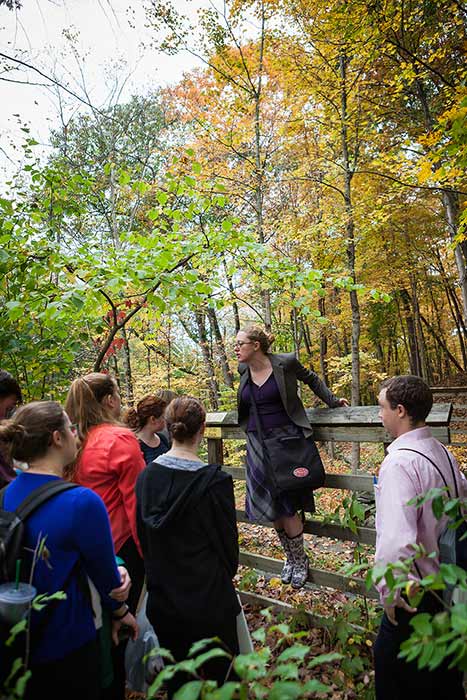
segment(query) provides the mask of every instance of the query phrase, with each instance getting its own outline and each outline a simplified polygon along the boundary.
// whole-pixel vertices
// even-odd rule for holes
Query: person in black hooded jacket
[[[240,606],[232,581],[238,566],[238,538],[232,478],[217,465],[207,465],[199,459],[197,452],[204,433],[206,411],[199,401],[191,397],[179,397],[171,402],[166,411],[167,426],[172,439],[172,447],[166,454],[161,455],[140,474],[136,486],[138,535],[143,552],[148,592],[147,616],[157,635],[161,646],[169,649],[177,661],[186,658],[192,644],[201,639],[218,636],[231,654],[238,654],[236,619]],[[216,680],[220,686],[229,674],[230,659],[217,658],[207,663],[202,670],[204,677]],[[168,686],[169,698],[188,679],[178,673]]]

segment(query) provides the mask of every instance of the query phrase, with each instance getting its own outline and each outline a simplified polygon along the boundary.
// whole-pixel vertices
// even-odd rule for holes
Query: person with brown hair
[[[110,597],[121,587],[120,573],[117,568],[108,515],[101,499],[89,489],[70,485],[68,489],[53,494],[26,519],[22,564],[25,570],[32,569],[32,582],[39,594],[51,594],[64,590],[67,598],[49,602],[42,611],[33,611],[31,617],[31,647],[30,668],[32,675],[27,685],[25,697],[76,700],[100,698],[101,684],[97,636],[90,596],[87,590],[86,577],[90,578],[100,595],[102,603],[112,614],[114,639],[122,625],[130,627],[134,637],[137,633],[136,623],[127,606]],[[32,402],[20,408],[11,419],[0,424],[0,440],[8,449],[13,458],[28,463],[29,467],[7,486],[3,494],[3,509],[14,512],[33,492],[62,483],[65,466],[75,459],[77,451],[76,428],[58,403],[50,401]],[[44,539],[43,556],[37,557],[33,567],[33,554]]]
[[[272,354],[269,349],[275,337],[258,326],[251,325],[239,330],[234,347],[239,364],[240,380],[237,397],[239,426],[246,432],[247,440],[246,473],[246,515],[251,522],[273,522],[286,556],[286,561],[281,574],[281,580],[297,589],[303,587],[308,577],[309,561],[304,549],[303,524],[296,511],[315,512],[313,490],[301,488],[289,491],[278,491],[273,484],[269,467],[263,447],[262,436],[267,437],[271,435],[283,436],[285,440],[304,435],[310,443],[315,459],[319,461],[319,454],[312,440],[312,430],[302,402],[298,394],[297,380],[307,384],[329,407],[348,406],[347,400],[334,395],[316,373],[305,368],[293,354]],[[259,432],[256,415],[260,421]]]
[[[240,608],[232,581],[238,566],[238,538],[232,478],[217,465],[205,464],[197,454],[204,434],[206,413],[201,403],[195,398],[185,396],[174,399],[166,409],[166,421],[173,445],[168,452],[160,456],[141,473],[136,486],[137,502],[137,525],[145,562],[148,593],[147,616],[157,635],[161,646],[169,649],[178,661],[185,659],[194,641],[217,636],[232,654],[238,653],[236,618]],[[207,663],[202,670],[203,676],[223,683],[229,672],[230,660],[219,658]],[[168,685],[169,698],[185,681],[184,674],[178,674]]]
[[[130,610],[135,613],[144,581],[144,565],[136,528],[136,506],[135,485],[139,474],[146,467],[137,439],[132,431],[120,422],[121,404],[119,389],[115,379],[104,373],[91,373],[73,381],[67,396],[65,408],[72,421],[76,423],[79,437],[82,442],[72,477],[78,483],[95,491],[103,500],[108,512],[116,554],[123,561],[129,572],[132,582],[128,603]],[[125,644],[121,643],[114,651],[114,684],[107,694],[108,698],[123,698],[125,690],[124,659]]]
[[[18,383],[10,373],[5,370],[0,370],[0,421],[9,417],[14,410],[17,404],[22,402],[22,394]],[[0,488],[11,482],[15,478],[16,473],[10,461],[0,447]]]
[[[167,403],[164,399],[156,395],[147,395],[138,402],[136,408],[131,408],[126,411],[124,417],[124,421],[135,433],[145,460],[146,465],[152,462],[160,455],[165,453],[169,448],[169,443],[165,436],[162,432],[166,426],[164,413]]]

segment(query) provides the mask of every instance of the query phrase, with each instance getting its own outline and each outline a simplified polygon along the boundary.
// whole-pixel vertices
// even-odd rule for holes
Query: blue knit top
[[[25,546],[34,550],[39,539],[45,537],[46,555],[36,562],[32,583],[40,594],[66,590],[67,600],[51,603],[46,624],[38,636],[37,644],[31,651],[31,662],[35,664],[60,659],[93,639],[96,635],[93,613],[87,587],[83,585],[83,575],[78,576],[78,560],[82,566],[82,572],[92,580],[101,596],[103,606],[116,610],[121,604],[109,598],[110,591],[120,585],[120,577],[116,564],[114,550],[107,511],[100,497],[88,488],[78,487],[56,495],[33,512],[26,522]],[[4,505],[5,510],[14,510],[29,493],[46,482],[60,479],[56,476],[23,472],[10,483],[5,492]],[[32,631],[39,625],[42,613],[33,611],[31,618]]]

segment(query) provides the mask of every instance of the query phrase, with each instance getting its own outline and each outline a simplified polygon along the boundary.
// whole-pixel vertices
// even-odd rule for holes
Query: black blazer
[[[323,400],[328,406],[333,408],[339,406],[339,400],[319,377],[316,373],[305,368],[297,359],[293,352],[284,354],[268,354],[284,407],[290,419],[298,426],[303,429],[305,436],[311,436],[313,432],[305,412],[304,406],[297,393],[297,380],[307,384],[319,398]],[[240,427],[246,431],[249,415],[249,406],[242,401],[242,392],[249,379],[248,366],[244,363],[240,363],[238,369],[241,376],[237,395],[238,421]]]

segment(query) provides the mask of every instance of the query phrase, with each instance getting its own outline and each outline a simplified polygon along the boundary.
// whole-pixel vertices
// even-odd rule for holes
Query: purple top
[[[266,430],[291,424],[292,422],[285,410],[276,381],[272,372],[267,380],[260,386],[252,383],[255,401],[262,429]],[[242,394],[242,400],[249,408],[249,417],[247,427],[247,431],[256,431],[257,429],[254,411],[251,404],[250,389],[250,383],[247,383],[243,389]]]

